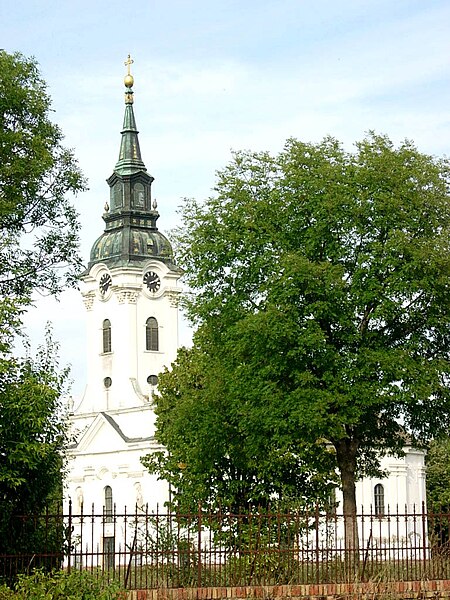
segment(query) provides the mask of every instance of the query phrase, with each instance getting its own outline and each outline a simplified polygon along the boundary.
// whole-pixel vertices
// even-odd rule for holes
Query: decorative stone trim
[[[139,293],[135,291],[126,290],[122,290],[117,292],[117,296],[119,304],[124,304],[125,302],[131,304],[136,304]]]
[[[178,306],[180,298],[181,289],[173,287],[174,288],[166,288],[165,293],[165,294],[169,299],[171,306],[176,308]]]
[[[86,310],[90,311],[93,307],[95,296],[94,292],[90,292],[88,293],[83,295],[83,302],[85,306]]]

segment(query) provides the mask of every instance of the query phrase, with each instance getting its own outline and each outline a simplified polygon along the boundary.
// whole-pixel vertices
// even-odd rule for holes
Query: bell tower
[[[152,184],[154,179],[148,172],[142,159],[133,107],[134,99],[133,85],[134,79],[129,70],[133,60],[129,57],[125,63],[128,72],[125,78],[125,111],[122,130],[119,157],[112,174],[107,180],[109,188],[109,201],[105,202],[103,218],[105,225],[104,231],[92,246],[88,268],[81,276],[83,286],[82,293],[87,315],[88,345],[87,349],[88,379],[85,394],[77,412],[90,413],[119,410],[148,404],[157,385],[159,373],[175,359],[178,345],[178,317],[177,298],[180,290],[176,285],[181,273],[174,263],[170,241],[158,230],[157,223],[159,216],[156,201],[152,199]]]
[[[79,404],[73,407],[70,416],[73,443],[68,450],[68,466],[65,485],[66,511],[71,499],[73,515],[95,506],[99,514],[111,514],[116,506],[118,514],[125,509],[140,511],[148,504],[150,510],[163,505],[169,496],[169,484],[146,471],[141,462],[141,456],[163,450],[155,438],[155,416],[151,397],[157,390],[159,374],[175,360],[178,346],[178,312],[177,301],[180,290],[177,283],[181,273],[174,263],[170,242],[157,228],[159,215],[156,203],[152,198],[153,177],[149,174],[142,159],[133,107],[133,77],[130,72],[131,60],[128,56],[125,80],[125,109],[118,160],[108,181],[109,199],[104,204],[104,231],[93,244],[87,269],[81,276],[82,296],[86,308],[88,377],[84,395]],[[111,519],[95,526],[90,544],[112,555],[127,543]],[[81,525],[74,537],[84,538]]]

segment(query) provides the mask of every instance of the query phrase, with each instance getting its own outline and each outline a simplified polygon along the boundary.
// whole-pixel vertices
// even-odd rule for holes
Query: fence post
[[[422,501],[422,525],[423,547],[423,552],[424,570],[426,566],[427,556],[426,548],[427,546],[427,535],[426,537],[427,531],[426,515],[425,510],[425,503],[426,502]]]
[[[202,583],[202,577],[201,544],[201,539],[202,519],[201,508],[201,504],[199,501],[198,506],[198,526],[197,543],[198,553],[197,576],[197,587],[200,588]]]
[[[69,499],[69,509],[68,520],[67,537],[68,551],[67,549],[68,561],[68,565],[67,570],[70,575],[71,569],[71,562],[72,540],[72,501],[70,497]]]
[[[124,586],[126,590],[130,580],[132,561],[134,556],[136,552],[137,539],[138,533],[138,507],[136,502],[135,507],[135,528],[134,535],[132,543],[130,550],[130,555],[128,563],[126,572]]]
[[[320,541],[319,534],[319,506],[316,502],[315,515],[315,545],[316,567],[316,584],[320,584],[320,573],[319,568],[320,563],[319,546]]]

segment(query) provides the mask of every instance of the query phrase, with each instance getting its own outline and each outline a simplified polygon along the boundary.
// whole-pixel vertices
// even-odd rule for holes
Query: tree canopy
[[[62,290],[65,285],[74,283],[81,264],[78,252],[79,223],[70,196],[85,189],[85,182],[72,152],[62,145],[63,136],[59,127],[50,120],[51,100],[35,60],[16,53],[10,54],[0,49],[0,292],[2,296],[11,295],[22,298],[29,297],[33,290],[55,293]]]
[[[343,491],[345,514],[355,514],[355,481],[361,476],[378,471],[380,453],[401,453],[406,441],[424,443],[449,422],[450,243],[449,160],[422,154],[410,140],[395,146],[389,137],[370,133],[349,152],[333,137],[316,144],[289,139],[280,154],[235,152],[229,165],[218,173],[215,194],[204,202],[186,199],[182,211],[183,224],[176,233],[178,260],[190,290],[186,309],[197,330],[191,355],[190,379],[180,384],[186,365],[181,359],[161,379],[160,397],[156,397],[157,434],[167,449],[165,468],[176,472],[170,458],[186,440],[184,462],[189,470],[191,423],[201,421],[203,406],[196,403],[198,382],[208,390],[201,401],[231,406],[240,431],[243,451],[248,451],[259,464],[284,443],[300,461],[323,448],[330,449]],[[218,437],[228,438],[229,432],[225,426],[221,433],[211,427],[211,438],[203,436],[214,456]],[[220,366],[223,379],[217,380],[217,371],[202,367],[204,355]],[[184,417],[185,431],[173,425]],[[220,451],[229,456],[225,443]]]
[[[227,377],[227,370],[217,356],[195,346],[190,349],[181,349],[172,369],[161,377],[155,406],[158,428],[157,439],[166,449],[151,454],[143,459],[145,466],[171,483],[171,501],[178,510],[186,513],[195,510],[199,501],[205,509],[213,510],[221,507],[234,512],[266,509],[274,501],[281,508],[305,507],[321,498],[325,504],[337,482],[333,471],[334,459],[323,445],[312,447],[288,436],[281,430],[277,436],[279,413],[261,419],[257,407],[247,410],[242,406],[240,397],[235,394],[233,381]],[[258,436],[248,436],[253,427],[258,427]],[[323,478],[324,470],[328,473],[328,481]]]
[[[3,355],[0,365],[0,545],[0,553],[36,551],[28,546],[40,530],[31,522],[32,540],[28,534],[26,522],[16,518],[20,515],[39,515],[45,506],[54,501],[58,505],[62,497],[62,478],[65,450],[68,442],[67,425],[67,416],[62,399],[63,392],[67,391],[67,369],[59,370],[57,354],[58,347],[52,340],[48,330],[45,343],[32,357],[30,351],[24,359]],[[47,524],[47,536],[53,528]]]
[[[427,476],[426,480],[427,490],[427,507],[430,512],[437,513],[441,512],[449,514],[450,510],[450,437],[446,436],[440,436],[432,441],[428,450],[426,459],[427,469]]]
[[[74,285],[81,266],[78,250],[79,221],[72,203],[73,195],[85,189],[85,182],[72,152],[62,145],[63,136],[60,129],[50,119],[51,101],[35,60],[0,50],[0,461],[0,553],[36,551],[40,529],[27,530],[32,520],[16,520],[17,515],[39,515],[45,504],[53,500],[61,501],[64,452],[67,442],[66,417],[61,398],[67,379],[67,370],[59,370],[56,346],[48,335],[46,343],[34,357],[29,347],[24,358],[18,358],[15,342],[20,333],[27,347],[26,337],[21,329],[23,312],[31,303],[34,292],[57,294],[67,285]],[[62,544],[62,531],[53,531],[48,525],[44,535],[55,533],[57,543]]]

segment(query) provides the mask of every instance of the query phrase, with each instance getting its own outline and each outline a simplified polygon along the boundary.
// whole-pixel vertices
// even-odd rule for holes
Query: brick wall
[[[346,584],[296,585],[232,587],[198,588],[181,588],[175,589],[163,588],[151,590],[136,590],[128,593],[128,600],[227,600],[258,599],[267,600],[288,598],[294,600],[314,599],[321,600],[379,600],[400,599],[405,600],[433,598],[435,599],[450,598],[450,580],[433,580],[429,581],[393,582]]]

